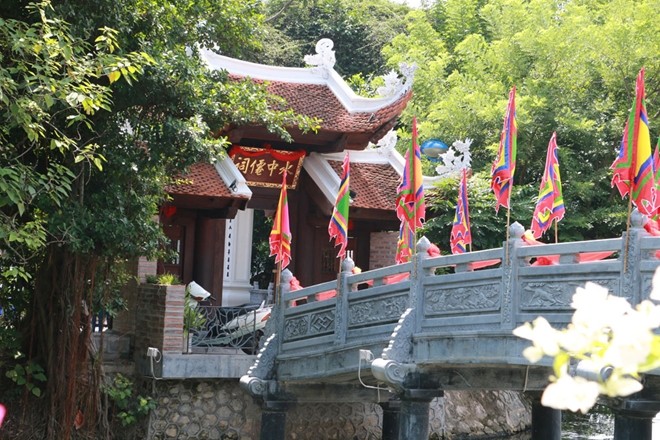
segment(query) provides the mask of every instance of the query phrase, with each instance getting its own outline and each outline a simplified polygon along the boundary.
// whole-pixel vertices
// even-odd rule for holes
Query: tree
[[[282,101],[268,95],[264,87],[250,82],[229,82],[225,74],[209,72],[196,55],[198,47],[211,47],[235,56],[251,50],[255,31],[261,25],[256,2],[226,1],[166,2],[155,0],[38,3],[23,9],[25,3],[19,0],[2,3],[13,19],[0,19],[0,109],[2,113],[0,161],[0,290],[0,306],[9,312],[0,319],[2,360],[12,369],[14,354],[25,353],[25,365],[42,364],[48,377],[45,390],[47,427],[43,436],[50,439],[69,439],[77,411],[84,413],[84,429],[91,438],[109,437],[107,424],[96,422],[99,406],[99,362],[89,362],[91,305],[104,301],[123,279],[118,275],[127,260],[141,255],[154,256],[159,251],[162,233],[153,217],[165,196],[164,186],[190,163],[222,157],[226,140],[213,135],[227,124],[259,123],[289,140],[285,126],[313,127],[313,122],[287,111],[274,111]]]
[[[406,33],[397,37],[383,50],[391,67],[404,60],[417,62],[420,67],[416,75],[413,101],[404,114],[404,121],[417,114],[421,139],[437,136],[449,143],[467,137],[473,138],[473,169],[489,173],[499,138],[508,92],[513,85],[517,86],[518,160],[514,182],[531,214],[543,170],[546,146],[553,131],[557,131],[566,214],[559,227],[561,241],[611,237],[614,231],[625,229],[626,205],[611,188],[609,167],[616,155],[627,113],[634,94],[635,77],[642,66],[646,67],[647,99],[651,122],[657,118],[660,65],[658,58],[660,24],[651,18],[659,5],[657,0],[597,2],[573,1],[559,3],[548,0],[448,0],[435,3],[428,14],[420,13],[409,21]],[[444,60],[433,64],[433,75],[426,74],[432,60]],[[530,216],[519,218],[511,218],[529,224]]]
[[[271,0],[265,3],[265,13],[270,27],[267,32],[269,38],[265,44],[264,51],[256,58],[261,62],[292,66],[302,66],[304,55],[314,53],[316,42],[323,37],[333,39],[337,60],[335,68],[341,75],[348,77],[358,74],[369,77],[386,73],[384,60],[380,53],[382,46],[403,30],[400,20],[409,9],[405,6],[386,0],[373,0],[357,3],[344,0],[311,0],[307,1]]]

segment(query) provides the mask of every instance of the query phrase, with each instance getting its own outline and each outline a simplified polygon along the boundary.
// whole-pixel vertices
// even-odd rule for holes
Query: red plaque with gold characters
[[[306,152],[304,150],[296,151],[275,150],[269,147],[264,148],[248,147],[235,145],[230,148],[229,153],[230,157],[246,179],[248,185],[261,187],[278,188],[282,186],[282,175],[286,170],[287,176],[286,180],[288,189],[295,189],[297,185],[300,172]]]

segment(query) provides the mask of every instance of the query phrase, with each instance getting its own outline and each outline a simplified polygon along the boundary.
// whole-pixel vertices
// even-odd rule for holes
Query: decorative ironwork
[[[263,335],[266,322],[270,316],[271,307],[256,304],[243,307],[223,307],[198,305],[194,310],[200,315],[200,319],[204,323],[198,328],[190,329],[191,340],[189,346],[193,349],[226,348],[235,348],[243,350],[246,354],[256,354],[259,346],[259,340]]]

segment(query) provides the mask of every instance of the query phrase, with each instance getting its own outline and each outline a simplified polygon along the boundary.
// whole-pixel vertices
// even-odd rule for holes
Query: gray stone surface
[[[177,439],[258,440],[262,410],[239,386],[237,380],[221,380],[205,381],[195,380],[175,381],[171,380],[155,382],[157,407],[151,414],[149,422],[149,439],[156,440]],[[467,434],[476,436],[495,435],[521,431],[529,427],[531,416],[530,407],[517,392],[464,392],[446,392],[446,397],[434,399],[430,407],[430,438],[462,438]],[[293,407],[287,414],[287,439],[296,440],[356,439],[363,440],[381,439],[382,408],[376,403],[306,403]]]

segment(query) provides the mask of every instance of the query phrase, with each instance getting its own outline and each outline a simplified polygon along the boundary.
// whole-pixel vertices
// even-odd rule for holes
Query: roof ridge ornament
[[[445,153],[441,153],[438,157],[441,159],[442,163],[436,167],[436,174],[443,177],[449,177],[460,173],[462,169],[469,169],[471,166],[471,156],[470,147],[473,141],[473,140],[467,137],[464,141],[457,140],[447,149]],[[460,155],[455,154],[460,152]]]
[[[370,143],[368,144],[367,149],[374,150],[380,154],[387,157],[391,155],[395,148],[398,138],[397,132],[393,129],[390,129],[376,144]]]
[[[399,77],[395,70],[391,70],[388,74],[382,75],[384,81],[384,85],[376,89],[377,94],[383,97],[388,97],[405,94],[412,86],[415,72],[417,69],[416,63],[408,64],[402,61],[399,65],[399,69],[404,78]]]
[[[305,55],[304,58],[305,63],[311,66],[317,66],[312,68],[312,72],[316,74],[320,74],[322,77],[327,79],[329,76],[329,71],[334,69],[334,66],[336,62],[335,51],[333,50],[334,44],[332,40],[328,38],[321,38],[315,45],[316,54],[312,55]]]

